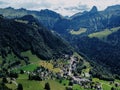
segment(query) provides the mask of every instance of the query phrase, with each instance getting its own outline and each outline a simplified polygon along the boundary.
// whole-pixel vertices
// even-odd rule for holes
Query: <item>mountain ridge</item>
[[[109,67],[112,72],[119,75],[120,73],[118,69],[116,69],[119,64],[119,57],[118,52],[119,54],[119,49],[118,51],[116,47],[118,47],[119,47],[119,43],[115,45],[117,46],[115,47],[112,43],[113,41],[108,40],[109,35],[109,33],[107,37],[107,34],[105,34],[108,33],[106,30],[106,33],[102,32],[106,35],[103,40],[103,41],[96,37],[90,38],[89,39],[89,35],[94,33],[101,32],[105,30],[107,29],[109,31],[112,29],[113,29],[120,26],[120,12],[118,7],[120,7],[120,5],[115,6],[109,7],[108,8],[102,11],[98,11],[96,7],[93,7],[90,12],[85,12],[81,14],[75,16],[68,19],[61,17],[61,15],[57,14],[56,14],[54,19],[54,15],[48,14],[49,10],[42,11],[42,13],[41,17],[39,12],[32,12],[34,13],[33,17],[36,13],[40,16],[36,18],[36,19],[40,18],[39,19],[38,21],[42,21],[40,22],[47,28],[55,32],[59,33],[59,35],[63,37],[71,43],[71,44],[77,51],[82,53],[87,56],[93,61],[99,63],[97,62],[101,62],[105,64]],[[76,34],[72,34],[69,32],[73,31],[77,33],[77,31],[82,30],[84,29],[84,33]],[[113,33],[114,32],[110,33],[110,35],[113,39]],[[116,36],[116,40],[117,39],[120,37]],[[2,15],[1,9],[0,12]],[[94,13],[91,13],[92,10]],[[111,64],[114,63],[114,65]],[[110,11],[112,12],[107,12]],[[106,55],[107,57],[104,56]],[[115,62],[112,61],[114,60]],[[103,62],[105,61],[106,63]],[[44,14],[45,12],[45,16]],[[118,33],[117,31],[116,33]],[[47,14],[49,15],[46,15]],[[102,64],[101,65],[102,67]],[[114,66],[115,65],[117,66]]]
[[[0,38],[1,44],[0,42],[1,49],[5,47],[10,47],[13,51],[14,52],[21,57],[20,53],[23,51],[30,50],[31,50],[33,54],[34,53],[39,57],[43,59],[48,59],[52,58],[52,55],[56,53],[60,54],[64,53],[65,50],[65,54],[66,53],[70,51],[69,44],[67,44],[64,40],[60,39],[60,37],[55,35],[55,34],[50,32],[50,31],[47,30],[41,25],[40,24],[36,26],[36,25],[22,23],[17,21],[3,18],[0,18],[0,29],[1,27],[0,32]],[[68,46],[69,49],[67,49]],[[66,48],[66,51],[65,49]]]
[[[53,30],[57,32],[63,32],[59,34],[61,34],[67,30],[72,30],[70,29],[79,30],[79,28],[87,28],[87,33],[91,33],[94,32],[99,31],[106,28],[110,28],[114,26],[114,22],[115,18],[117,23],[116,24],[117,27],[119,24],[119,10],[120,5],[113,5],[115,6],[110,6],[104,10],[102,11],[98,11],[96,6],[93,6],[92,9],[88,12],[84,12],[79,14],[79,13],[72,16],[66,19],[67,18],[65,18],[61,15],[53,11],[47,9],[39,11],[32,11],[24,9],[20,10],[22,9],[15,9],[11,7],[9,7],[7,8],[11,10],[10,11],[5,9],[0,9],[0,14],[4,14],[2,15],[10,18],[12,18],[21,17],[25,15],[32,15],[36,18],[37,18],[40,23],[41,23],[50,30]],[[57,30],[56,27],[57,27],[56,25],[62,20],[64,19],[62,27],[65,26],[65,29],[60,27],[61,30]],[[69,25],[67,25],[67,28],[64,24],[64,20],[66,23],[67,21]],[[111,10],[111,12],[109,13],[106,12],[109,11]],[[67,31],[68,33],[70,32],[68,31]],[[116,9],[113,9],[114,8]]]

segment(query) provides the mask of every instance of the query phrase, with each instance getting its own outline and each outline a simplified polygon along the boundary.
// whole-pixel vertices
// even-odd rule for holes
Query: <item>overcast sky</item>
[[[102,10],[106,8],[108,6],[119,4],[120,6],[120,0],[0,0],[0,8],[11,7],[18,8],[16,9],[21,8],[25,8],[31,10],[35,10],[48,9],[53,10],[65,16],[67,15],[69,16],[74,14],[78,12],[81,12],[86,10],[89,11],[92,7],[93,6],[97,6],[98,8],[98,10]]]

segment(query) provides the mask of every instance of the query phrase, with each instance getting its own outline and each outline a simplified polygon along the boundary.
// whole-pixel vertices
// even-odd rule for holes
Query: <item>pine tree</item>
[[[45,88],[43,89],[47,90],[50,90],[50,86],[48,82],[46,83],[45,84]]]
[[[17,89],[18,90],[23,90],[23,88],[22,84],[19,83]]]

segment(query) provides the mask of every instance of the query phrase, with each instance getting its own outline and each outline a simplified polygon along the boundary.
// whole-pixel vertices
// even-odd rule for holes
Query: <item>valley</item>
[[[120,40],[120,5],[114,5],[109,7],[99,12],[96,6],[92,6],[91,10],[82,12],[81,13],[77,13],[73,16],[65,17],[54,11],[47,9],[39,11],[32,10],[28,10],[23,8],[17,9],[10,7],[4,8],[0,8],[0,90],[120,90]]]
[[[15,90],[20,82],[22,84],[24,89],[27,90],[33,90],[31,89],[40,90],[44,90],[45,83],[49,82],[51,90],[57,90],[55,89],[62,90],[69,90],[70,88],[73,90],[96,90],[97,88],[101,88],[104,90],[109,90],[113,87],[114,87],[119,90],[120,86],[115,87],[117,86],[114,85],[119,84],[120,81],[119,80],[111,81],[107,81],[101,80],[97,78],[92,78],[92,81],[90,75],[87,75],[88,72],[89,74],[89,68],[93,68],[90,66],[88,66],[88,63],[90,62],[86,62],[84,58],[75,53],[71,56],[67,55],[64,55],[57,60],[57,62],[54,62],[54,60],[46,61],[40,59],[36,57],[38,56],[32,55],[30,51],[26,51],[28,52],[24,52],[24,55],[28,56],[30,59],[31,64],[25,65],[20,67],[14,68],[11,69],[12,72],[16,72],[18,73],[18,77],[16,79],[13,75],[12,77],[10,76],[6,77],[6,78],[8,82],[4,84],[10,89]],[[75,71],[77,67],[76,68],[77,63],[81,60],[84,60],[84,64],[87,65],[85,69],[83,69],[81,73],[76,73],[76,70],[74,73],[74,69]],[[35,75],[36,77],[38,79],[35,79]],[[38,74],[38,78],[37,76]],[[40,79],[39,77],[40,75]]]

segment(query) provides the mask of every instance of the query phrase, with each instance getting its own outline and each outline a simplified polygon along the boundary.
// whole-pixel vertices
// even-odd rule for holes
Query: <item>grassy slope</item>
[[[81,28],[77,31],[72,30],[71,29],[70,34],[75,35],[79,35],[86,32],[88,30],[85,28]]]
[[[48,82],[50,85],[51,90],[65,90],[65,86],[61,84],[55,80],[50,80],[42,81],[38,81],[30,80],[32,81],[28,80],[28,75],[26,74],[19,74],[19,77],[16,81],[17,83],[21,83],[23,86],[24,90],[44,90],[45,83]],[[14,90],[18,87],[16,85],[12,83],[13,84],[6,84],[6,86],[12,89],[13,90]]]
[[[50,84],[51,90],[65,90],[65,87],[56,81],[52,80],[45,80],[47,81],[42,81],[41,83],[44,88],[46,82],[48,82]]]
[[[19,83],[21,83],[23,86],[24,90],[44,90],[44,86],[47,81],[50,85],[51,89],[52,90],[65,90],[65,87],[68,86],[69,82],[69,80],[62,80],[62,81],[61,85],[57,80],[53,80],[39,81],[33,81],[35,80],[29,81],[28,79],[28,75],[26,74],[19,74],[19,76],[16,82]],[[57,68],[53,68],[53,67],[52,63],[45,61],[41,60],[37,57],[35,56],[37,55],[31,55],[33,54],[29,51],[25,52],[23,52],[22,55],[24,56],[28,56],[31,63],[32,64],[30,64],[26,66],[21,67],[19,70],[22,69],[28,71],[33,71],[36,67],[41,65],[46,68],[47,68],[52,71],[55,72],[57,72],[61,69]],[[6,84],[6,86],[14,90],[15,89],[18,87],[14,84]],[[78,88],[76,89],[81,90],[79,86],[79,89],[75,84],[74,89]],[[78,56],[76,52],[75,55],[76,55]],[[79,57],[81,58],[80,55]]]
[[[29,58],[29,60],[31,64],[30,64],[26,66],[21,67],[20,69],[22,69],[26,71],[32,71],[38,67],[38,66],[42,66],[50,70],[51,71],[56,72],[60,72],[60,69],[58,68],[53,68],[53,65],[50,63],[46,61],[44,61],[39,58],[35,55],[32,54],[31,51],[26,51],[28,52],[23,52],[22,55],[24,56],[28,56]]]
[[[86,67],[86,69],[84,69],[83,68],[82,73],[89,73],[90,69],[92,68],[90,64],[90,63],[85,60],[84,59],[84,64]],[[75,51],[74,56],[76,56],[80,59],[83,59],[83,57],[82,57],[77,53]]]
[[[38,67],[38,66],[35,62],[34,64],[30,64],[26,66],[21,67],[20,69],[24,70],[25,71],[32,71]]]
[[[53,68],[53,65],[50,63],[46,61],[40,61],[40,63],[39,64],[45,68],[50,69],[48,70],[58,73],[56,72],[60,72],[60,68]]]
[[[19,77],[17,81],[18,83],[22,83],[25,90],[44,90],[45,83],[48,82],[50,85],[51,90],[65,90],[65,87],[56,81],[54,80],[38,81],[33,81],[35,80],[29,81],[28,79],[28,75],[24,74],[23,75],[19,75]]]
[[[8,70],[8,66],[12,65],[12,63],[19,61],[20,61],[22,66],[23,65],[26,63],[24,61],[19,59],[18,57],[17,59],[17,57],[13,52],[9,54],[5,57],[5,61],[6,61],[4,65],[1,67],[7,68]],[[0,63],[1,65],[3,60],[4,60],[0,55]],[[13,69],[15,66],[14,64],[14,66]],[[9,67],[9,69],[10,69],[10,68]]]
[[[82,87],[79,86],[81,85],[74,84],[73,86],[73,90],[94,90],[92,89],[85,89]]]
[[[120,80],[114,80],[119,83],[120,83]]]
[[[93,78],[93,82],[98,82],[102,84],[103,90],[110,90],[111,89],[111,85],[110,87],[109,82],[101,80],[97,78]]]
[[[100,39],[104,39],[105,38],[109,35],[119,30],[120,28],[120,27],[115,27],[117,28],[107,29],[106,29],[102,31],[94,33],[88,35],[88,37],[92,38],[95,37]]]
[[[18,87],[16,85],[12,83],[13,84],[8,84],[7,82],[6,86],[10,89],[14,90]]]
[[[41,59],[37,57],[37,56],[32,54],[31,51],[25,51],[27,52],[22,52],[22,54],[20,55],[24,56],[28,56],[29,58],[30,63],[34,63],[40,61]]]
[[[41,81],[33,81],[25,80],[19,79],[21,80],[16,81],[23,84],[23,86],[24,90],[44,90],[45,83],[48,82],[50,85],[51,90],[65,90],[65,87],[57,82],[53,80],[49,80],[43,81],[39,82]]]
[[[103,90],[111,90],[111,87],[115,87],[115,85],[114,84],[110,84],[109,81],[107,81],[101,80],[97,78],[93,78],[94,83],[95,82],[98,82],[102,84]],[[120,86],[115,89],[120,90]],[[114,81],[116,82],[120,82],[119,80]]]
[[[44,90],[44,88],[40,83],[39,81],[30,81],[26,79],[18,79],[17,82],[22,84],[24,89],[25,90]]]
[[[33,81],[35,80],[29,81],[28,79],[28,75],[26,74],[19,74],[19,78],[17,79],[17,83],[21,83],[23,85],[24,89],[25,90],[44,90],[44,86],[46,82],[49,82],[51,89],[52,90],[65,90],[65,87],[67,87],[69,83],[69,80],[62,80],[62,81],[61,85],[58,81],[54,80],[52,80],[40,81],[42,82],[38,81]],[[55,72],[56,72],[56,68],[54,71],[53,66],[52,63],[45,61],[44,61],[40,59],[35,55],[31,55],[33,54],[29,51],[22,53],[22,55],[27,56],[29,57],[30,61],[32,64],[30,64],[26,66],[21,67],[21,69],[25,70],[32,71],[38,66],[43,65],[44,67],[49,69],[52,70]],[[93,78],[93,81],[96,82],[100,82],[102,84],[103,88],[103,90],[110,90],[112,86],[114,87],[114,85],[110,85],[109,86],[109,82],[97,79],[98,78]],[[84,89],[78,85],[74,84],[73,86],[73,90],[86,90]],[[6,84],[6,86],[14,90],[15,89],[18,87],[13,83],[11,84]],[[86,69],[82,71],[86,72],[89,72],[89,67]],[[78,58],[83,58],[80,56],[76,53],[74,53],[74,55],[80,57]],[[89,66],[89,62],[88,64],[87,62],[85,63],[88,67]],[[116,82],[120,82],[119,80],[116,80]],[[117,88],[120,89],[120,87]]]
[[[84,65],[88,68],[82,70],[83,72],[88,73],[89,73],[90,69],[92,68],[89,62],[84,61]]]
[[[24,52],[20,53],[22,54],[20,55],[29,57],[29,60],[31,64],[25,65],[25,63],[23,62],[21,67],[19,68],[17,68],[13,71],[18,71],[22,69],[22,70],[27,71],[32,71],[38,67],[39,65],[39,63],[41,59],[37,57],[37,56],[32,54],[31,51],[28,51]],[[22,61],[21,60],[21,62],[22,62]]]
[[[73,86],[73,90],[84,90],[84,89],[80,87],[81,86],[76,84],[74,85]]]
[[[55,80],[58,82],[62,85],[64,86],[68,86],[69,84],[69,80],[65,79],[61,79],[63,80]],[[60,83],[60,81],[61,81],[61,82]]]

